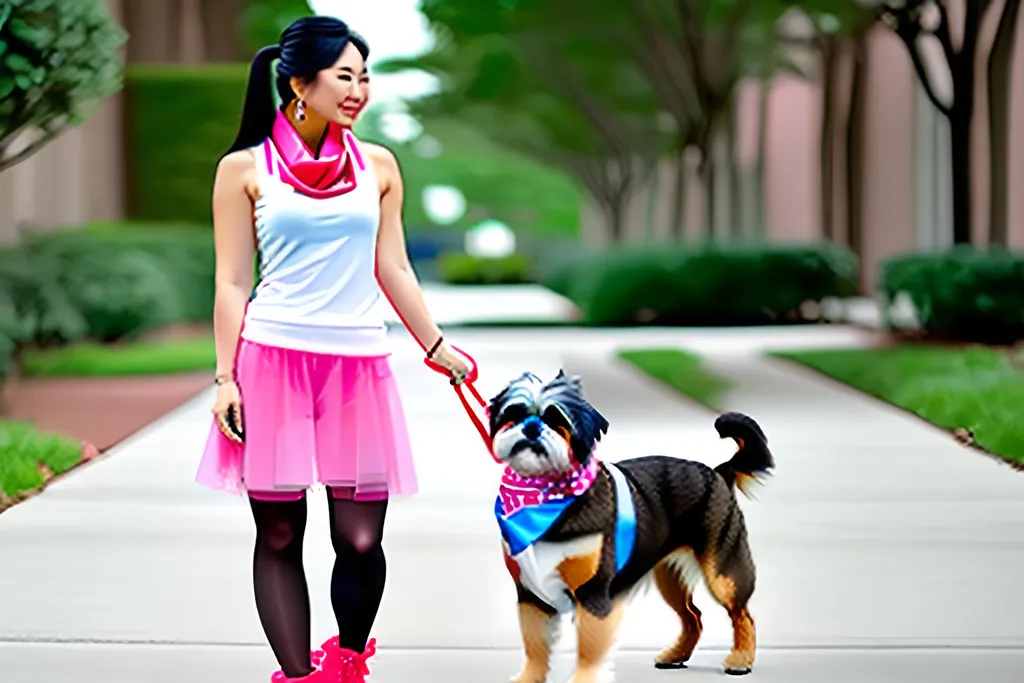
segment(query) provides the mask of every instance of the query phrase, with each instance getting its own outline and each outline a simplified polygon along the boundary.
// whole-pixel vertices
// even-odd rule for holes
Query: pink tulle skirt
[[[288,499],[301,497],[305,491],[319,482],[360,501],[416,493],[417,482],[403,409],[388,358],[339,356],[277,348],[241,341],[236,362],[236,373],[242,400],[245,444],[236,444],[224,436],[213,422],[195,480],[213,489],[265,499]]]

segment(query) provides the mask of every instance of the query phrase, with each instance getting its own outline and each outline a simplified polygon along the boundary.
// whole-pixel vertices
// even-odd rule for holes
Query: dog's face
[[[494,456],[522,476],[543,476],[569,472],[575,464],[586,465],[594,446],[608,428],[608,421],[583,398],[580,378],[566,376],[562,370],[556,378],[547,383],[531,373],[525,373],[492,399],[489,406],[490,433]]]

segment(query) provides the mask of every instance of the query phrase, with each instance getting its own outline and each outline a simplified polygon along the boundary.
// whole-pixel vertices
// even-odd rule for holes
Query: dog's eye
[[[545,409],[542,420],[550,427],[560,431],[564,430],[568,431],[572,431],[572,424],[562,410],[556,406],[552,405]]]
[[[503,421],[517,423],[524,421],[529,417],[529,412],[527,407],[522,404],[512,404],[505,409],[502,414],[503,418]]]

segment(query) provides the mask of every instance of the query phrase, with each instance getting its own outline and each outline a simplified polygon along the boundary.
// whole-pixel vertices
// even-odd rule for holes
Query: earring
[[[304,100],[298,99],[296,106],[296,117],[299,122],[304,121],[306,117],[305,106]]]

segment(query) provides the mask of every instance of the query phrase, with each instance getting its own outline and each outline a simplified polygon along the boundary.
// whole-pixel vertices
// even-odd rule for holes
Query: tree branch
[[[49,131],[32,142],[21,151],[9,158],[0,158],[0,173],[27,159],[43,148],[47,144],[60,135],[66,128],[62,126],[54,130]]]

